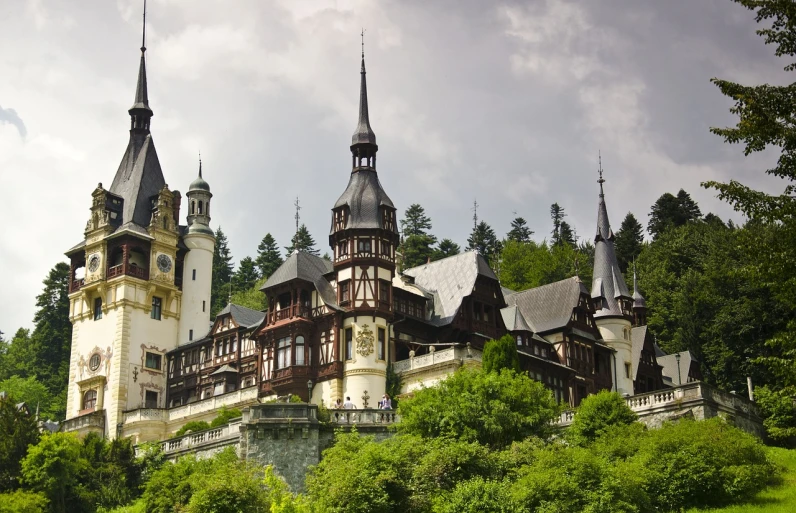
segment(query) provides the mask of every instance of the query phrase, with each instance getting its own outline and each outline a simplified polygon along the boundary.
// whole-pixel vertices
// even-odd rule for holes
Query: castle
[[[689,354],[663,355],[646,327],[646,305],[634,282],[632,294],[617,263],[601,174],[600,178],[593,281],[590,288],[577,276],[537,288],[517,292],[504,289],[483,256],[471,251],[398,272],[396,265],[400,240],[395,206],[378,179],[376,159],[378,147],[369,117],[365,62],[362,54],[359,115],[350,146],[352,158],[348,184],[332,207],[329,240],[331,260],[296,251],[264,283],[269,308],[262,313],[232,303],[210,319],[211,278],[215,239],[211,224],[211,189],[201,170],[183,195],[167,186],[150,131],[153,114],[148,101],[145,50],[142,46],[128,145],[109,189],[99,184],[93,192],[90,213],[83,240],[66,252],[71,262],[69,297],[73,333],[65,430],[100,433],[109,438],[132,436],[136,442],[167,439],[188,421],[212,419],[222,406],[244,407],[289,394],[306,401],[329,406],[349,396],[359,409],[373,408],[385,392],[389,365],[402,380],[404,394],[434,383],[462,365],[477,365],[485,344],[508,333],[515,337],[523,371],[550,388],[559,402],[575,407],[588,395],[604,389],[631,396],[701,379],[698,365]]]

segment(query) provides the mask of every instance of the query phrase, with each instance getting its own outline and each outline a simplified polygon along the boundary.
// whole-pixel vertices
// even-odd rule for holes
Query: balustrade
[[[469,360],[481,361],[482,355],[481,351],[465,347],[452,347],[450,348],[437,351],[432,351],[424,355],[412,357],[406,360],[397,361],[393,363],[393,370],[397,373],[418,369],[441,363],[459,360],[462,362]]]
[[[393,424],[399,421],[401,417],[396,414],[395,410],[363,409],[361,410],[331,410],[331,421],[335,424],[381,425],[389,424]]]
[[[208,444],[221,442],[225,440],[237,441],[239,435],[241,419],[237,419],[223,426],[202,431],[187,434],[181,437],[168,440],[161,443],[161,447],[164,453],[168,453],[181,450],[194,449],[200,449],[203,444]]]

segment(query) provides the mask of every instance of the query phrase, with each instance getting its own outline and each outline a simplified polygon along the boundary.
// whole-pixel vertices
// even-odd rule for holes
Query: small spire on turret
[[[145,57],[146,47],[146,0],[144,0],[144,6],[143,21],[141,55],[134,104],[129,110],[131,117],[132,125],[132,129],[139,131],[148,132],[151,117],[153,116],[153,112],[149,106],[148,101],[148,93],[146,71],[146,61]]]
[[[368,159],[371,157],[375,158],[375,153],[378,148],[376,144],[376,137],[370,125],[369,118],[365,63],[364,56],[364,28],[361,33],[362,40],[361,61],[361,75],[360,94],[359,117],[357,127],[353,135],[351,149],[356,157]],[[368,167],[375,167],[371,163]]]

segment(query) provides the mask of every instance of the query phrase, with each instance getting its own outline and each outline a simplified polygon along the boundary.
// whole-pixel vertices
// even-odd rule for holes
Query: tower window
[[[198,214],[203,214],[203,203],[204,202],[200,201],[198,203]]]
[[[153,297],[152,300],[151,318],[157,320],[161,320],[162,306],[162,299],[158,297]]]
[[[193,339],[193,329],[190,329],[189,332],[189,341],[192,341]]]
[[[340,299],[341,303],[350,301],[350,281],[345,281],[340,283]]]
[[[191,204],[191,213],[192,215],[195,214],[195,201],[192,201]]]
[[[102,317],[102,299],[100,298],[95,298],[94,302],[94,306],[93,317],[95,321],[101,319]]]
[[[625,363],[625,370],[626,378],[631,378],[631,364],[629,363]]]
[[[345,354],[346,360],[351,360],[353,356],[353,328],[346,328],[345,333]]]
[[[145,359],[145,367],[149,369],[157,370],[161,369],[162,356],[158,354],[150,352],[146,352]]]
[[[278,340],[277,345],[277,368],[281,369],[290,366],[291,362],[291,347],[290,342],[291,342],[289,337],[285,337]]]
[[[305,338],[300,335],[296,337],[295,348],[295,365],[308,365],[309,363],[308,358],[305,359]]]
[[[192,272],[192,280],[195,281],[196,279],[196,269],[193,269]]]
[[[384,328],[378,328],[378,360],[385,360],[386,331]]]
[[[202,311],[205,312],[206,308],[206,302],[204,299],[202,302]]]
[[[89,369],[93,372],[97,370],[99,368],[100,364],[100,355],[99,353],[95,353],[90,357],[89,362]]]
[[[371,253],[371,240],[369,239],[359,239],[358,242],[358,253]]]
[[[85,392],[83,396],[83,405],[82,410],[94,410],[96,406],[97,395],[97,391],[92,389]]]

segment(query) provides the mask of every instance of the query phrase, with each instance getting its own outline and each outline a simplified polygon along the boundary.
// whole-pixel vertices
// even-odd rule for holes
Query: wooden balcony
[[[69,293],[74,292],[78,290],[84,286],[85,284],[85,279],[73,279],[70,284],[70,288]]]
[[[307,319],[311,318],[314,309],[296,304],[294,304],[273,312],[269,312],[268,317],[268,324],[272,324],[281,321],[298,318],[303,318]]]
[[[139,278],[144,280],[148,280],[149,274],[147,269],[134,265],[125,266],[124,264],[109,267],[107,273],[107,280],[118,276],[125,275]]]
[[[317,373],[317,377],[319,380],[325,378],[343,378],[343,362],[337,361],[322,366],[318,369]]]

